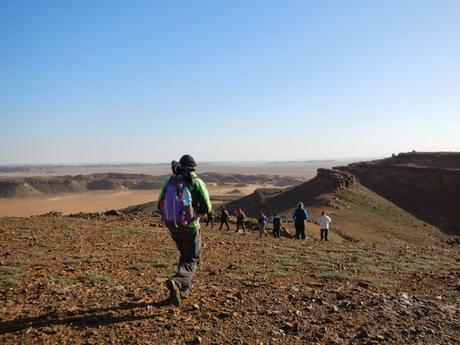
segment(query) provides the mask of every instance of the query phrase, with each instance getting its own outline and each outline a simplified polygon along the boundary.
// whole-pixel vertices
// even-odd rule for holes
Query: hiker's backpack
[[[276,228],[280,228],[281,226],[281,221],[280,217],[275,217],[273,223],[274,227]]]
[[[184,206],[183,195],[185,187],[189,188],[184,180],[171,178],[165,187],[164,196],[161,201],[160,208],[162,219],[167,227],[171,230],[180,230],[185,229],[188,224],[193,220],[193,208],[190,202],[189,206]]]
[[[295,212],[295,225],[303,225],[305,220],[305,214],[303,209],[299,209],[297,208]]]
[[[261,215],[260,215],[258,219],[258,223],[261,224],[265,225],[267,222],[267,218],[265,216]]]

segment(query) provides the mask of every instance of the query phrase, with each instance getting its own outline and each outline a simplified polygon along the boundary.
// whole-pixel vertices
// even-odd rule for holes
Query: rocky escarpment
[[[345,167],[337,167],[342,171],[348,172],[356,176],[363,185],[405,210],[425,221],[438,227],[443,231],[450,234],[460,234],[460,179],[459,160],[460,154],[417,154],[411,153],[399,155],[385,160],[351,164]],[[452,164],[448,165],[448,157],[452,157]]]
[[[39,192],[28,184],[27,182],[18,180],[4,180],[0,182],[0,197],[8,198],[29,196],[39,194]]]
[[[232,212],[239,207],[243,208],[248,216],[255,217],[260,210],[268,214],[281,213],[294,208],[299,201],[303,202],[305,206],[316,204],[322,204],[325,200],[330,199],[334,193],[344,189],[357,187],[358,183],[355,177],[348,172],[322,168],[319,169],[316,177],[311,180],[285,191],[268,189],[260,189],[248,196],[229,203],[225,206]]]
[[[368,162],[365,163],[367,164],[388,165],[393,166],[397,165],[400,166],[429,167],[447,169],[460,169],[460,153],[456,152],[414,152],[400,153],[384,159]]]

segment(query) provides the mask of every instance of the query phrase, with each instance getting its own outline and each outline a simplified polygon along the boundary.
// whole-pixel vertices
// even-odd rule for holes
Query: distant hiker
[[[158,201],[158,207],[161,213],[163,221],[170,231],[171,236],[176,244],[180,254],[177,273],[166,281],[166,286],[170,292],[169,301],[176,306],[180,305],[181,299],[185,294],[190,285],[198,263],[201,253],[200,215],[208,214],[212,208],[208,192],[204,182],[196,175],[195,170],[196,164],[193,158],[189,155],[183,155],[179,162],[172,161],[171,165],[173,173],[164,186],[160,194]]]
[[[305,239],[305,222],[308,218],[308,215],[306,211],[302,202],[299,202],[296,209],[294,210],[293,215],[293,221],[294,219],[296,233],[295,238],[300,240]]]
[[[318,222],[320,226],[320,241],[324,239],[324,241],[328,241],[328,235],[329,227],[332,221],[330,217],[327,215],[326,211],[322,211],[321,216],[318,220]]]
[[[261,211],[259,211],[259,214],[257,219],[259,228],[259,235],[260,239],[264,233],[266,237],[267,236],[267,232],[265,228],[267,223],[268,223],[268,220],[264,213]]]
[[[275,213],[273,217],[273,233],[276,238],[280,238],[282,223],[281,217],[277,214]]]
[[[229,230],[229,226],[228,222],[229,218],[230,217],[228,212],[225,207],[226,206],[222,206],[221,209],[221,221],[220,225],[219,230],[222,230],[223,224],[225,224],[227,228],[227,230]]]
[[[246,217],[244,212],[243,212],[241,208],[238,208],[235,214],[237,220],[236,223],[236,231],[234,232],[238,232],[241,227],[244,233],[246,231],[244,223]]]
[[[208,224],[211,223],[211,229],[213,228],[214,224],[214,216],[213,218],[214,212],[212,210],[207,214],[206,227],[208,227]]]

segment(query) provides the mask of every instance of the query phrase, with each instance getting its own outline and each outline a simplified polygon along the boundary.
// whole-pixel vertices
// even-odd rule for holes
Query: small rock
[[[195,336],[192,340],[187,342],[187,344],[192,345],[201,345],[202,343],[202,338],[199,336]]]
[[[122,292],[126,290],[124,286],[120,285],[116,285],[118,286],[111,287],[110,290],[111,291]]]
[[[369,334],[367,330],[365,328],[361,328],[361,330],[360,328],[355,336],[355,338],[360,339],[364,339],[369,338]]]
[[[369,284],[365,282],[362,281],[358,283],[359,286],[363,288],[368,288],[369,286]]]
[[[216,316],[220,319],[230,318],[232,315],[231,313],[224,311],[221,312]]]
[[[346,298],[346,295],[344,293],[340,292],[336,292],[336,299],[338,300],[342,300]]]
[[[57,332],[57,330],[55,328],[51,327],[45,327],[41,330],[46,334],[56,334]]]

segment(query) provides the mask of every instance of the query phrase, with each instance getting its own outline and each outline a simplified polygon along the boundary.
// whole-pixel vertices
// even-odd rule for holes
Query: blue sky
[[[0,163],[131,162],[161,162],[176,159],[187,151],[199,161],[317,159],[384,156],[403,151],[460,150],[460,1],[174,1],[26,1],[0,1]]]

